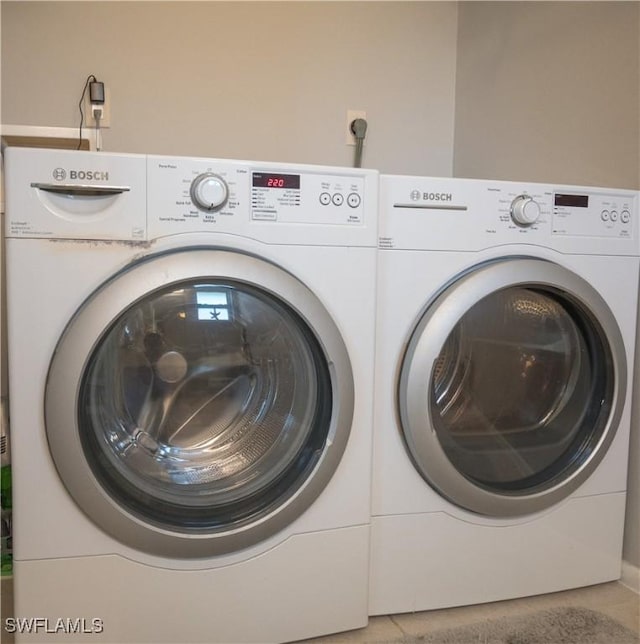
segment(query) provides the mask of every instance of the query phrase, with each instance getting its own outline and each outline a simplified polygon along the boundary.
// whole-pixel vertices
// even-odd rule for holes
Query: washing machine
[[[620,577],[628,451],[629,423],[639,269],[638,194],[634,191],[507,182],[381,175],[380,199],[377,332],[374,421],[370,614],[396,613],[479,603],[550,592],[613,580]]]
[[[11,423],[14,463],[15,634],[17,641],[168,642],[281,642],[360,627],[367,623],[374,320],[378,177],[376,171],[240,161],[17,149],[6,151],[8,320]]]

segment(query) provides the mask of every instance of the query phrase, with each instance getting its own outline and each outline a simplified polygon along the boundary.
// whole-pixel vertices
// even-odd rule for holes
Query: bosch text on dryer
[[[422,192],[418,190],[413,190],[410,195],[412,200],[417,201],[421,199],[425,201],[452,201],[452,193],[438,192]]]
[[[426,191],[423,195],[423,200],[430,201],[452,201],[452,193],[439,193],[433,192],[427,193]]]

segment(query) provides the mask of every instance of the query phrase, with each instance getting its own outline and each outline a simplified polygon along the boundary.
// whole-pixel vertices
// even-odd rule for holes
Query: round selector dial
[[[531,197],[527,195],[520,195],[514,199],[511,205],[511,216],[514,222],[522,226],[529,226],[536,222],[540,215],[540,205]]]
[[[210,212],[220,209],[227,201],[229,195],[228,186],[222,177],[213,173],[204,173],[197,176],[192,182],[190,191],[192,201],[199,209]]]

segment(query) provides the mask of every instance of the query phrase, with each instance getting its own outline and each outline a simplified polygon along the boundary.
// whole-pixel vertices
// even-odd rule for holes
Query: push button
[[[344,202],[344,198],[342,194],[340,193],[335,193],[333,196],[332,200],[333,204],[337,206],[341,206]]]
[[[361,203],[361,198],[359,194],[355,193],[350,193],[347,198],[347,202],[350,207],[353,208],[357,208]]]
[[[328,206],[331,201],[331,197],[329,193],[323,192],[322,194],[321,192],[319,199],[321,204],[326,206],[327,204]]]

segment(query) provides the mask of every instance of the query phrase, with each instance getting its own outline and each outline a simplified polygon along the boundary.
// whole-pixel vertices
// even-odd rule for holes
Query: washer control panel
[[[281,221],[303,223],[319,223],[352,225],[363,223],[363,202],[364,182],[362,178],[337,175],[307,174],[254,171],[251,174],[251,218],[256,220]]]
[[[364,223],[365,189],[365,177],[357,175],[327,174],[316,172],[279,171],[258,169],[242,164],[228,164],[211,163],[206,166],[173,160],[172,162],[158,162],[149,178],[154,192],[150,193],[152,199],[159,194],[164,200],[159,221],[175,224],[183,223],[213,225],[231,217],[258,222],[321,224],[356,226]]]
[[[379,172],[369,169],[226,159],[102,153],[25,148],[8,148],[5,179],[15,188],[7,192],[6,232],[9,237],[20,237],[123,241],[145,244],[176,235],[196,235],[187,243],[231,244],[234,237],[248,243],[375,248],[377,239],[378,217]],[[199,233],[213,233],[220,238],[198,238]]]
[[[282,243],[320,245],[375,245],[378,208],[378,173],[372,170],[314,165],[269,163],[215,159],[147,156],[147,209],[148,237],[153,239],[181,233],[208,232],[240,236],[269,243]]]

